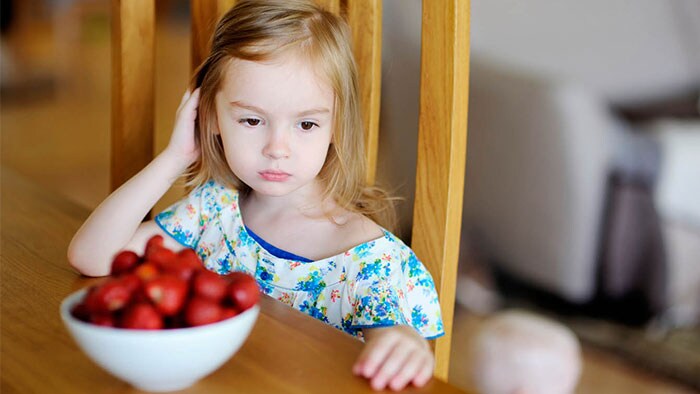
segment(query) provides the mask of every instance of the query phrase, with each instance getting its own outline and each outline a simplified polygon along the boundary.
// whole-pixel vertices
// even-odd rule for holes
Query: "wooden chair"
[[[446,335],[435,342],[436,377],[447,379],[448,373],[460,232],[466,151],[469,56],[469,0],[423,1],[419,131],[415,198],[411,246],[433,275],[439,294]],[[153,157],[155,0],[112,0],[113,14],[112,150],[111,185],[116,188],[149,163]],[[346,17],[353,31],[354,49],[360,76],[362,106],[367,144],[365,153],[369,164],[368,182],[374,182],[378,140],[381,73],[382,0],[316,0],[325,8]],[[192,69],[206,57],[208,42],[217,19],[234,4],[236,0],[191,0],[192,28]]]

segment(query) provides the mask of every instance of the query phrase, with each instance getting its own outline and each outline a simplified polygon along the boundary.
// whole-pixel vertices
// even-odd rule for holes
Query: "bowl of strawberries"
[[[96,363],[111,374],[142,390],[154,392],[174,391],[186,388],[213,372],[231,358],[245,341],[253,327],[259,313],[259,289],[254,277],[242,272],[220,275],[206,269],[194,250],[186,249],[176,252],[164,247],[162,237],[156,236],[149,240],[143,256],[130,251],[121,251],[113,260],[111,274],[98,284],[72,293],[63,300],[60,309],[62,320],[80,348]]]

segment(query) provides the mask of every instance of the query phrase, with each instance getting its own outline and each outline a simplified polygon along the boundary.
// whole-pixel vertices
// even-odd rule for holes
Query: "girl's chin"
[[[291,177],[283,181],[271,181],[259,178],[247,179],[243,179],[239,177],[244,183],[250,187],[253,192],[262,196],[277,197],[289,196],[290,194],[303,193],[304,195],[311,196],[322,193],[323,188],[317,178],[307,179],[308,178]]]
[[[290,184],[262,184],[258,184],[250,185],[253,192],[261,196],[276,197],[281,197],[286,196],[295,191],[299,188],[295,187]]]

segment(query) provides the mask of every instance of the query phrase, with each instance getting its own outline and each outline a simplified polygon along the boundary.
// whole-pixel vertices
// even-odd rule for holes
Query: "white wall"
[[[558,0],[472,0],[472,48],[474,56],[486,56],[505,63],[578,80],[614,101],[639,101],[669,94],[688,88],[691,83],[700,87],[700,0]]]
[[[420,72],[421,0],[385,0],[383,4],[382,91],[377,180],[388,187],[395,195],[407,197],[399,206],[400,230],[397,234],[405,239],[409,235],[415,186],[415,172],[417,144]]]
[[[472,0],[471,25],[472,59],[482,58],[525,69],[554,78],[567,78],[584,85],[613,101],[634,102],[663,97],[694,87],[700,88],[700,0]],[[409,197],[400,207],[404,235],[410,233],[410,221],[414,186],[420,68],[421,0],[384,0],[382,88],[378,179],[400,195]]]

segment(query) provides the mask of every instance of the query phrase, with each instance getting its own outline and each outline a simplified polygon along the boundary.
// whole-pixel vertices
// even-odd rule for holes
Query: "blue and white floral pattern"
[[[161,228],[183,245],[195,249],[209,270],[223,274],[233,271],[243,271],[255,276],[263,292],[307,314],[355,336],[362,337],[361,328],[407,324],[413,327],[425,338],[435,338],[444,334],[437,294],[432,277],[410,248],[387,230],[383,237],[356,246],[344,253],[317,261],[307,262],[284,259],[272,255],[255,241],[246,230],[240,213],[238,192],[210,181],[191,192],[188,196],[159,214],[155,220]]]

